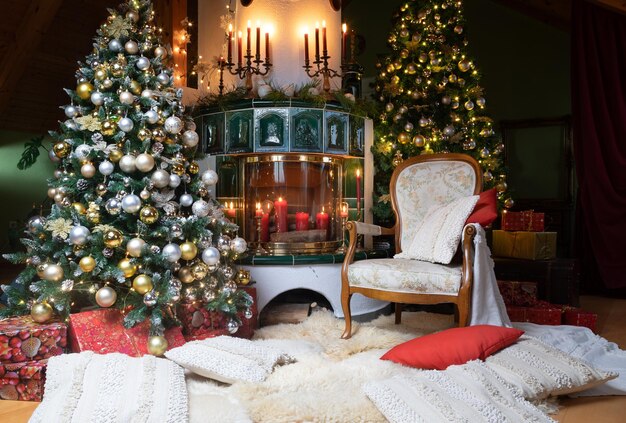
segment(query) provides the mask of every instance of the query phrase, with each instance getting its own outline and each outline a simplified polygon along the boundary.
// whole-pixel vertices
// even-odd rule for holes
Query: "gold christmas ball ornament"
[[[94,258],[90,256],[87,256],[82,258],[79,262],[79,266],[83,272],[91,272],[96,266],[96,262]]]
[[[64,272],[63,268],[59,265],[55,264],[49,264],[43,271],[42,279],[53,282],[58,282],[62,280],[64,276]]]
[[[398,136],[398,142],[401,144],[406,144],[409,140],[410,139],[409,134],[405,132],[401,132]]]
[[[38,323],[44,323],[52,318],[53,314],[53,309],[46,301],[41,303],[35,303],[31,308],[31,316],[33,320]]]
[[[70,153],[71,149],[70,144],[65,141],[61,141],[56,143],[53,145],[53,151],[56,157],[60,158],[64,158],[65,157]]]
[[[82,215],[86,213],[86,208],[82,203],[78,202],[74,202],[73,204],[72,202],[72,206],[77,213]]]
[[[111,64],[111,75],[114,77],[119,77],[123,75],[124,73],[124,69],[125,65],[120,61],[116,61]]]
[[[149,353],[155,356],[162,356],[167,350],[168,346],[168,342],[165,337],[161,336],[150,336],[147,343],[147,349]]]
[[[97,185],[95,191],[98,196],[100,196],[104,195],[107,191],[107,185],[103,183],[101,183]]]
[[[193,259],[196,257],[198,250],[195,244],[192,242],[186,241],[188,242],[185,242],[180,245],[181,253],[181,258],[188,261]]]
[[[80,83],[79,83],[76,89],[77,94],[81,99],[85,100],[89,99],[94,89],[94,87],[91,83],[87,82],[82,82]]]
[[[508,209],[512,208],[515,204],[514,200],[511,198],[507,198],[504,202],[504,207]]]
[[[188,172],[191,174],[197,174],[199,171],[199,165],[195,162],[191,162],[188,167]]]
[[[502,193],[506,191],[508,187],[507,183],[505,181],[501,181],[496,184],[496,189],[498,193]]]
[[[165,141],[166,135],[165,131],[161,128],[160,127],[158,128],[153,129],[152,133],[152,137],[154,141],[161,142]]]
[[[146,141],[145,140],[150,138],[152,134],[151,135],[151,131],[145,128],[141,128],[138,132],[137,135],[138,139],[142,141]]]
[[[104,80],[107,76],[107,73],[105,69],[101,67],[94,72],[94,78],[99,81],[100,81]]]
[[[118,262],[118,267],[123,273],[126,278],[129,278],[136,274],[137,269],[137,265],[133,263],[130,259],[126,258],[124,258]]]
[[[140,220],[143,222],[147,224],[151,224],[156,223],[159,217],[159,214],[156,208],[152,206],[144,206],[140,211]]]
[[[134,278],[132,283],[132,287],[135,291],[141,295],[143,295],[153,289],[153,285],[151,277],[144,274],[140,274]]]
[[[117,294],[115,290],[108,286],[106,286],[101,288],[96,292],[95,297],[96,303],[101,307],[105,308],[110,307],[115,304],[117,298]]]
[[[114,135],[116,131],[116,125],[112,120],[108,119],[104,121],[103,120],[101,127],[101,131],[100,131],[103,135],[108,136]]]
[[[36,269],[38,277],[41,278],[43,278],[44,273],[45,269],[49,266],[49,263],[43,263],[39,265],[38,265]]]
[[[129,89],[132,93],[136,95],[140,95],[142,91],[142,87],[140,83],[138,81],[134,80],[132,80],[129,85]]]
[[[419,147],[423,147],[425,143],[425,137],[421,135],[417,135],[413,137],[413,142],[415,146]]]
[[[173,165],[171,169],[171,173],[181,176],[184,174],[184,167],[182,164],[178,163],[177,163]]]
[[[409,50],[407,49],[402,49],[400,52],[400,57],[405,58],[407,58],[409,55]]]
[[[103,236],[103,241],[105,246],[109,248],[115,248],[121,245],[122,241],[123,241],[123,237],[120,231],[116,229],[112,229],[105,232]]]
[[[466,72],[470,70],[471,66],[471,62],[470,61],[466,59],[463,59],[458,62],[458,67],[462,72]]]
[[[195,280],[201,280],[207,276],[208,272],[208,267],[205,263],[200,262],[196,264],[191,268],[191,272]]]
[[[250,272],[244,269],[239,269],[237,275],[237,280],[239,284],[244,285],[248,285],[250,281]]]
[[[192,283],[195,279],[193,275],[190,267],[186,266],[179,268],[178,275],[178,279],[183,283]]]
[[[111,162],[115,163],[119,162],[119,161],[124,155],[122,151],[118,149],[112,149],[109,154],[109,160],[111,160]]]
[[[391,83],[394,85],[398,85],[400,81],[400,80],[399,76],[395,75],[391,78]]]
[[[417,71],[417,67],[415,63],[409,63],[404,71],[408,74],[412,75],[416,73]]]

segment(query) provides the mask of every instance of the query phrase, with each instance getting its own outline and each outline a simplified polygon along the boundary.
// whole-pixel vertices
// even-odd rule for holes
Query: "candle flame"
[[[281,202],[283,200],[281,195],[280,197],[279,195],[278,201]]]
[[[316,24],[316,29],[319,29],[319,21],[317,21]]]
[[[251,20],[248,20],[247,23],[247,27],[250,28],[251,28]]]
[[[360,177],[360,169],[356,169],[356,176],[357,178]]]
[[[259,210],[261,209],[261,204],[262,203],[258,202],[256,204],[256,209]]]
[[[242,31],[239,31],[238,33],[238,37],[241,38],[242,38]]]
[[[342,32],[345,33],[347,32],[347,25],[348,24],[344,23],[342,25]]]
[[[232,24],[229,24],[228,29],[229,32],[232,33],[233,28]]]
[[[325,211],[324,205],[322,208],[322,213],[326,212]]]
[[[231,200],[230,205],[230,209],[234,209],[234,204]]]
[[[258,20],[256,22],[256,27],[261,27],[261,22],[262,21]]]
[[[326,22],[324,19],[322,22],[322,27],[325,28],[326,26]]]
[[[305,26],[302,31],[303,31],[302,33],[306,35],[307,34],[309,33],[309,30],[307,26]]]

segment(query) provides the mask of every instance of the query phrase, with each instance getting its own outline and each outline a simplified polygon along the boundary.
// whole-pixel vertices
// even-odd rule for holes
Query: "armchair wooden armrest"
[[[357,235],[371,235],[375,236],[382,235],[395,235],[395,227],[389,228],[382,227],[377,225],[354,221],[347,222],[346,227],[349,233],[349,245],[344,260],[344,267],[353,261],[356,249],[358,237]]]

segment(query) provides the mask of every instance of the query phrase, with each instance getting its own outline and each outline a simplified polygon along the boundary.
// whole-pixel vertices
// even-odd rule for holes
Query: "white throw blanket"
[[[491,257],[491,252],[486,241],[484,229],[478,224],[473,224],[477,232],[474,239],[474,250],[472,303],[471,308],[470,325],[491,325],[511,327],[511,322],[509,318],[501,295],[498,288],[494,268],[494,263]]]

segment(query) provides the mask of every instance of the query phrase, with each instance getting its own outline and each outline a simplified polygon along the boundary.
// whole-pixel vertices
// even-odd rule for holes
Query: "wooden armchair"
[[[432,206],[442,206],[460,198],[478,194],[482,188],[482,172],[477,161],[468,155],[448,153],[444,154],[423,155],[407,159],[394,170],[390,184],[391,201],[396,220],[394,227],[388,228],[353,221],[346,223],[349,234],[349,246],[342,267],[342,307],[345,318],[345,328],[342,338],[351,338],[351,321],[350,302],[352,294],[357,293],[376,299],[396,303],[395,322],[400,324],[402,304],[429,304],[452,303],[456,306],[455,315],[459,326],[466,326],[469,322],[473,273],[473,241],[476,231],[473,225],[464,225],[462,237],[460,258],[450,264],[440,264],[412,259],[395,258],[362,260],[353,263],[358,234],[373,235],[395,235],[396,253],[401,253],[403,245],[410,246],[414,236],[412,231]]]

